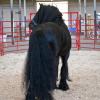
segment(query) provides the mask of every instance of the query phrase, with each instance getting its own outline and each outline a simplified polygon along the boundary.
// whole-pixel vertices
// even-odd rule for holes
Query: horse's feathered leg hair
[[[48,40],[47,42],[45,35],[43,33],[42,29],[39,29],[34,32],[36,33],[32,33],[30,37],[29,44],[29,48],[28,52],[27,61],[25,68],[25,74],[26,90],[26,100],[53,100],[52,94],[51,93],[52,91],[55,87],[55,77],[56,79],[55,70],[55,57],[53,51],[49,48],[48,44]]]

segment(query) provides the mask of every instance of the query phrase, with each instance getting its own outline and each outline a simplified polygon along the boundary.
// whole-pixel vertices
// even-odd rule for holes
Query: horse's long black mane
[[[55,6],[45,5],[45,6],[41,4],[40,7],[40,8],[36,14],[36,16],[37,16],[39,17],[34,17],[34,20],[39,24],[46,22],[54,22],[58,23],[58,22],[62,23],[63,21],[62,17],[62,13],[60,12],[58,8],[54,7]]]
[[[34,26],[48,22],[53,22],[63,27],[64,29],[65,27],[68,32],[68,27],[66,26],[62,17],[62,13],[60,12],[58,8],[50,5],[46,5],[40,4],[40,7],[35,16],[30,23],[29,26],[30,29],[33,29]]]

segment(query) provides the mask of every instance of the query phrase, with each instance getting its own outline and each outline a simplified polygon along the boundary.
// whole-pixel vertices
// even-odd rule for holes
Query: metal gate
[[[76,49],[80,50],[78,49],[85,50],[83,49],[87,50],[85,49],[90,50],[100,50],[100,14],[98,17],[97,15],[96,24],[93,23],[95,23],[95,19],[93,19],[89,16],[87,16],[87,19],[85,24],[85,20],[81,18],[82,19],[79,19],[79,15],[78,12],[68,12],[68,27],[71,34],[72,40],[72,46],[75,50]]]
[[[79,22],[80,24],[79,16],[78,12],[68,12],[68,28],[71,34],[72,42],[72,48],[77,49],[79,50],[80,46],[80,26]]]
[[[87,17],[86,24],[84,19],[81,19],[81,25],[80,40],[80,49],[88,49],[93,50],[91,49],[96,50],[100,50],[100,18],[96,19],[96,24],[93,23],[95,23],[95,19],[91,19],[93,18],[89,15]]]
[[[97,21],[98,22],[95,26],[94,23],[94,19],[91,19],[89,16],[87,19],[87,25],[85,25],[84,20],[84,19],[79,20],[79,16],[78,12],[63,12],[63,14],[66,14],[68,18],[69,19],[65,20],[65,23],[67,23],[68,28],[70,32],[72,40],[72,49],[78,50],[82,49],[83,51],[83,49],[94,50],[100,50],[100,22],[99,24],[100,20],[99,18]],[[27,26],[25,30],[25,27],[24,26],[20,26],[19,24],[20,22],[23,23],[23,20],[22,22],[20,21],[15,21],[12,23],[16,26],[12,27],[14,28],[13,34],[12,36],[11,27],[11,21],[0,21],[0,55],[3,55],[10,52],[19,52],[26,51],[28,47],[28,43],[30,30],[29,31],[28,25],[30,21],[30,19],[31,21],[34,15],[35,15],[34,13],[30,13],[30,17],[28,21],[26,21]],[[94,30],[96,29],[96,34]],[[26,30],[26,32],[24,31]],[[24,34],[25,33],[27,34]]]

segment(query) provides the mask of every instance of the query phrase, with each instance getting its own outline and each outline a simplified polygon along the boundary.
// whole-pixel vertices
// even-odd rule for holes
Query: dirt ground
[[[70,90],[66,91],[54,90],[53,95],[55,99],[56,100],[100,100],[100,51],[71,51],[71,54],[69,60],[69,70],[70,76],[72,80],[72,82],[69,82]],[[22,84],[22,75],[24,64],[26,53],[21,53],[19,54],[8,54],[4,56],[0,56],[0,100],[24,100],[24,91],[23,93],[21,82]],[[61,63],[60,64],[61,66]]]

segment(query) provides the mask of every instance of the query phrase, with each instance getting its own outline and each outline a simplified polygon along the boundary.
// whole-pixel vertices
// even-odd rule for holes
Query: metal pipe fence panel
[[[100,50],[100,19],[97,19],[97,25],[94,24],[94,19],[88,19],[87,17],[87,24],[85,24],[85,20],[83,19],[81,19],[80,21],[78,12],[63,12],[63,14],[64,14],[68,17],[65,21],[65,22],[67,25],[71,35],[72,41],[72,49],[77,50],[81,50],[79,49],[85,50],[83,49],[87,50],[85,49],[92,50]],[[28,48],[29,37],[31,32],[28,27],[29,23],[32,19],[33,18],[35,13],[30,13],[30,17],[29,20],[24,22],[25,21],[13,21],[13,34],[12,36],[11,27],[11,21],[0,21],[0,55],[2,55],[12,52],[23,52],[27,50]],[[96,33],[93,32],[95,32],[94,30],[96,26]],[[20,25],[21,22],[21,27]],[[26,27],[25,25],[26,23]]]

